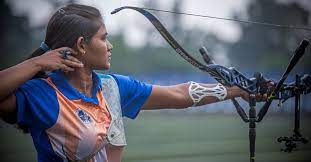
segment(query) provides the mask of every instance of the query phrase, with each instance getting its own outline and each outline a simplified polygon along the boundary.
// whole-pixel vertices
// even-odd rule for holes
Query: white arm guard
[[[219,100],[223,100],[225,99],[227,95],[227,91],[225,87],[221,84],[219,83],[214,87],[210,87],[210,88],[202,86],[199,84],[195,82],[191,81],[190,84],[188,91],[190,96],[193,101],[193,106],[196,106],[204,97],[209,96],[213,96],[219,99]]]

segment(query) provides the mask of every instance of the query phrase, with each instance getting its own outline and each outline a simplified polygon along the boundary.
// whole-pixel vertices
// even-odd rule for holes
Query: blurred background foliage
[[[201,59],[198,53],[198,48],[202,45],[206,46],[213,56],[217,58],[217,53],[219,49],[224,49],[228,52],[229,66],[233,66],[243,71],[250,72],[254,71],[269,72],[281,72],[285,67],[295,48],[303,38],[311,39],[311,32],[302,30],[293,30],[278,28],[274,28],[243,24],[239,24],[242,29],[242,35],[240,39],[234,43],[230,43],[219,40],[214,34],[204,32],[199,29],[183,30],[181,17],[185,15],[158,13],[154,13],[178,41],[184,47],[197,58]],[[187,63],[174,52],[168,44],[164,46],[154,46],[151,41],[147,39],[145,47],[139,48],[135,48],[128,46],[121,33],[113,36],[110,39],[114,46],[111,72],[130,74],[155,73],[169,72],[167,73],[190,72],[197,71],[191,65]],[[5,1],[0,1],[1,23],[1,63],[0,68],[5,68],[13,65],[19,62],[34,50],[44,38],[45,35],[46,23],[36,27],[30,27],[28,18],[25,16],[13,16],[12,9]],[[249,20],[262,22],[310,27],[310,12],[296,3],[279,3],[275,0],[252,0],[247,10]],[[295,70],[304,73],[310,72],[311,66],[310,57],[310,47]],[[175,1],[172,7],[173,11],[181,12],[181,7],[184,1]],[[54,8],[58,8],[66,3],[76,1],[72,0],[70,1],[47,1],[53,4]],[[161,8],[153,1],[146,1],[146,6],[157,8]],[[151,28],[149,32],[151,36],[158,34],[156,30]],[[244,19],[237,12],[233,18]],[[203,19],[209,22],[210,19]],[[148,21],[142,18],[142,21]],[[217,63],[222,64],[222,62]]]
[[[168,110],[157,112],[144,112],[134,121],[126,120],[127,134],[129,145],[124,157],[124,161],[133,161],[137,162],[150,161],[164,162],[185,161],[244,161],[248,160],[247,124],[241,123],[230,101],[204,106],[200,108],[181,110]],[[213,33],[208,33],[199,28],[185,29],[183,25],[182,15],[152,12],[159,18],[180,44],[196,58],[201,60],[198,50],[200,46],[205,45],[217,63],[232,66],[249,75],[256,71],[262,72],[270,77],[277,79],[281,76],[294,50],[303,38],[311,39],[311,32],[303,30],[293,30],[273,28],[242,24],[238,24],[241,28],[242,34],[239,40],[232,42],[223,41]],[[168,44],[160,45],[155,45],[153,41],[160,34],[153,28],[148,28],[148,35],[145,46],[138,48],[131,47],[124,38],[123,32],[110,36],[110,41],[114,45],[112,61],[112,66],[109,72],[135,76],[136,78],[150,83],[161,84],[172,84],[190,80],[206,82],[214,81],[210,76],[203,73],[193,67],[179,56],[175,52]],[[32,28],[30,21],[26,15],[15,16],[11,5],[5,1],[0,1],[1,30],[0,45],[0,69],[7,68],[20,62],[39,46],[45,35],[46,23]],[[281,109],[275,109],[276,105],[271,106],[269,114],[275,113],[282,116],[268,115],[262,125],[258,125],[257,156],[258,161],[286,161],[290,162],[305,161],[310,161],[310,145],[303,145],[298,152],[291,154],[285,154],[279,151],[280,145],[275,142],[275,138],[281,135],[289,134],[293,123],[293,117],[288,116],[287,112],[293,112],[293,100],[289,100]],[[279,3],[280,0],[252,0],[247,9],[248,20],[259,21],[270,23],[310,27],[311,20],[310,7],[303,6],[299,3]],[[35,161],[36,155],[30,137],[26,136],[0,121],[1,129],[0,136],[2,140],[0,150],[1,156],[0,161]],[[311,72],[311,50],[310,46],[301,60],[292,73],[291,79],[295,73],[302,74]],[[65,4],[76,0],[41,0],[52,4],[54,10]],[[307,125],[310,121],[310,116],[303,116],[302,124],[304,128],[303,132],[307,137],[311,137],[311,132]],[[175,0],[171,10],[182,13],[182,5],[186,0]],[[302,110],[310,112],[310,100],[305,96],[301,104]],[[150,8],[162,8],[154,1],[143,2]],[[238,11],[233,17],[239,19],[246,19]],[[225,52],[228,62],[223,58],[219,57],[220,52]],[[208,22],[213,23],[212,19],[201,19]],[[222,115],[228,112],[235,115]],[[247,103],[243,102],[243,107],[247,107]],[[148,21],[142,17],[140,21]],[[27,3],[25,0],[20,3]],[[35,11],[41,8],[34,8]],[[206,114],[201,112],[211,112]]]
[[[292,30],[281,28],[274,28],[255,25],[243,24],[238,24],[242,30],[241,38],[236,41],[230,42],[219,39],[219,37],[213,33],[204,31],[198,27],[190,28],[183,28],[183,15],[157,12],[151,12],[155,14],[168,30],[184,48],[196,58],[202,61],[201,57],[197,50],[203,45],[206,46],[216,63],[227,66],[232,66],[251,77],[254,72],[263,72],[266,77],[276,80],[281,76],[295,49],[303,38],[311,39],[311,32],[306,30]],[[154,84],[169,85],[192,80],[202,82],[216,82],[211,77],[195,68],[184,60],[166,43],[159,45],[154,43],[155,37],[164,40],[155,28],[148,22],[147,25],[152,28],[147,28],[148,36],[143,47],[131,47],[124,37],[126,30],[122,30],[118,33],[114,34],[109,37],[110,41],[114,45],[111,70],[102,72],[109,73],[118,73],[126,75],[130,75],[139,80]],[[0,67],[1,69],[9,67],[20,62],[35,50],[44,39],[45,36],[46,24],[40,24],[34,27],[30,23],[29,18],[25,15],[16,16],[13,11],[13,8],[8,1],[0,1],[1,29],[0,58],[1,62]],[[270,23],[306,27],[310,27],[311,19],[309,7],[303,6],[299,3],[280,3],[279,0],[251,0],[246,10],[248,20]],[[304,55],[289,77],[288,82],[294,79],[294,74],[311,73],[311,48],[309,47]],[[40,0],[50,4],[54,8],[53,11],[67,3],[77,2],[74,0],[54,1],[44,0]],[[176,12],[182,12],[182,6],[185,0],[173,1],[171,9]],[[221,112],[226,107],[231,107],[234,112],[231,102],[223,102],[215,105],[211,106]],[[144,1],[143,6],[147,6],[150,8],[162,8],[156,1]],[[309,110],[310,100],[304,100],[302,106],[304,110]],[[233,18],[245,20],[245,16],[238,12],[235,12]],[[292,110],[292,99],[286,105],[288,110]],[[139,21],[146,22],[148,21],[141,16]],[[213,23],[212,19],[201,19],[208,22]],[[220,57],[220,53],[225,53],[224,57]],[[19,3],[27,3],[23,1]],[[282,111],[285,109],[277,109]]]

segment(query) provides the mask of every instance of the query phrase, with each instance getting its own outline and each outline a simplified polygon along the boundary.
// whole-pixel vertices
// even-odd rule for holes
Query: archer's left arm
[[[189,92],[190,88],[189,90],[190,83],[182,83],[184,84],[180,84],[172,86],[163,86],[153,85],[152,91],[151,94],[145,103],[142,107],[142,109],[146,110],[163,109],[180,109],[190,107],[194,105],[194,100],[190,97]],[[226,91],[226,96],[222,100],[212,95],[207,95],[200,100],[196,105],[196,106],[208,104],[230,99],[237,97],[241,97],[245,98],[246,95],[247,97],[247,93],[239,88],[235,86],[231,87],[224,87]],[[199,83],[199,87],[200,86],[211,89],[215,88],[218,84],[205,84]]]

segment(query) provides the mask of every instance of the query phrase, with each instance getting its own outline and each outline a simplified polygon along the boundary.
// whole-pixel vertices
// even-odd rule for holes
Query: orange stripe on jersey
[[[99,102],[98,105],[92,103],[86,102],[81,99],[75,100],[70,100],[60,92],[57,88],[53,83],[49,77],[47,80],[50,85],[56,90],[57,97],[59,105],[59,111],[58,118],[54,126],[48,129],[47,131],[50,141],[55,152],[63,158],[68,158],[71,160],[79,160],[94,159],[105,161],[106,156],[103,156],[103,150],[106,154],[104,146],[107,144],[106,135],[111,121],[111,117],[108,111],[107,104],[102,96],[101,91],[98,91],[96,95]]]

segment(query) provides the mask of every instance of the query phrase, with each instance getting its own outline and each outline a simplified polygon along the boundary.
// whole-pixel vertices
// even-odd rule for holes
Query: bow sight
[[[128,6],[124,6],[114,10],[111,14],[114,14],[124,9],[131,9],[139,12],[145,16],[155,27],[163,37],[180,56],[197,68],[209,74],[220,83],[226,86],[237,86],[248,92],[250,96],[249,105],[250,107],[248,116],[238,102],[234,98],[232,101],[238,113],[244,122],[249,123],[250,160],[251,162],[255,162],[255,150],[256,128],[256,124],[262,120],[266,114],[273,100],[279,100],[284,103],[288,98],[295,97],[295,127],[293,136],[289,137],[282,137],[278,138],[278,142],[285,142],[286,149],[281,149],[286,152],[291,152],[295,147],[296,149],[298,143],[306,143],[309,141],[301,135],[300,128],[300,96],[305,95],[311,92],[311,78],[309,75],[297,76],[295,82],[288,84],[284,83],[291,71],[303,55],[307,46],[308,46],[309,42],[308,40],[303,40],[297,48],[280,80],[273,86],[269,85],[270,80],[263,77],[262,73],[255,73],[253,78],[248,78],[233,67],[229,68],[215,64],[211,58],[209,57],[205,48],[201,48],[199,51],[203,57],[205,64],[202,63],[192,57],[186,50],[182,48],[166,29],[154,15],[142,8]],[[256,93],[264,93],[269,94],[268,99],[260,110],[258,114],[256,112]]]

